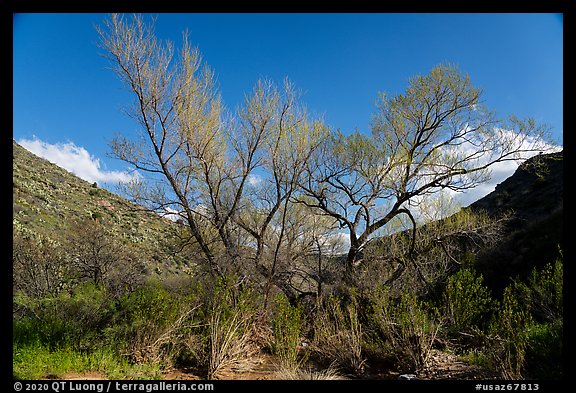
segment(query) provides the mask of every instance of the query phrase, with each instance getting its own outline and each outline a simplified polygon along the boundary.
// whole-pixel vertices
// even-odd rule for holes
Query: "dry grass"
[[[342,380],[347,379],[339,373],[337,368],[333,362],[327,369],[321,370],[314,370],[310,368],[292,369],[281,369],[278,374],[280,379],[287,380]]]
[[[315,320],[315,335],[313,345],[313,350],[322,358],[327,359],[342,368],[347,369],[356,374],[362,374],[366,361],[363,357],[362,349],[363,337],[362,328],[354,304],[349,304],[344,311],[336,301],[330,301],[320,309]]]
[[[249,313],[245,313],[238,309],[234,309],[231,316],[227,316],[219,305],[215,305],[210,318],[210,352],[208,366],[208,379],[213,379],[218,377],[218,375],[222,370],[230,368],[241,369],[249,367],[249,359],[253,356],[258,353],[259,349],[255,344],[252,335],[256,329],[254,316]]]

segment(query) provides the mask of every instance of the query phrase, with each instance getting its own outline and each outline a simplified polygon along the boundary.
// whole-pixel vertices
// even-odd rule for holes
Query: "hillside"
[[[13,231],[24,232],[46,236],[59,243],[68,237],[73,227],[72,223],[89,219],[98,220],[105,224],[118,239],[135,244],[150,260],[146,261],[150,271],[179,273],[182,262],[177,255],[170,254],[166,245],[169,240],[167,234],[176,230],[176,224],[138,206],[115,194],[83,180],[62,168],[36,156],[13,141]]]
[[[533,222],[548,216],[558,209],[562,210],[563,202],[563,151],[554,153],[538,155],[526,161],[518,167],[514,174],[496,186],[494,191],[470,205],[469,207],[475,210],[483,210],[491,214],[497,214],[513,209],[513,214],[517,222]]]
[[[494,217],[509,211],[513,216],[506,226],[506,234],[496,248],[484,251],[477,258],[477,267],[484,275],[490,286],[497,290],[501,289],[509,283],[510,278],[518,276],[523,277],[530,272],[533,267],[540,267],[549,262],[553,262],[559,253],[558,248],[563,249],[563,189],[563,151],[555,153],[538,155],[526,161],[518,167],[514,174],[498,185],[494,191],[469,206],[474,211],[483,211]]]
[[[475,213],[483,213],[496,219],[506,215],[506,219],[497,237],[490,240],[491,246],[481,245],[471,238],[454,236],[454,248],[450,253],[450,259],[462,261],[474,254],[474,268],[483,275],[485,282],[497,295],[516,277],[523,279],[535,268],[542,268],[546,263],[554,262],[563,246],[563,152],[539,155],[527,160],[518,167],[514,174],[496,186],[495,190],[462,210],[470,210]],[[444,222],[448,223],[460,213],[439,221],[425,224],[420,229],[422,234],[433,234]],[[386,237],[373,241],[369,246],[368,253],[381,248],[385,250],[392,246]],[[409,240],[412,231],[404,231],[399,235]],[[424,239],[422,247],[427,247]],[[441,254],[446,256],[446,249]]]

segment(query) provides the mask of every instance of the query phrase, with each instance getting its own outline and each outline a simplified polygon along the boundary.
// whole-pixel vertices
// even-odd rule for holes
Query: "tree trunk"
[[[347,255],[345,263],[345,268],[344,273],[343,280],[347,285],[354,286],[355,284],[354,263],[356,262],[359,252],[359,248],[356,246],[351,246]]]

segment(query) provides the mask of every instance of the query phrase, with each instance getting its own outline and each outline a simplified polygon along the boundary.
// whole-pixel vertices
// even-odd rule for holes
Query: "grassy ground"
[[[69,374],[99,373],[110,379],[162,379],[162,374],[158,364],[131,364],[125,359],[120,356],[111,348],[101,348],[89,353],[83,353],[73,350],[69,347],[64,347],[51,350],[42,344],[13,345],[13,375],[14,379],[31,380],[50,378],[60,379]]]

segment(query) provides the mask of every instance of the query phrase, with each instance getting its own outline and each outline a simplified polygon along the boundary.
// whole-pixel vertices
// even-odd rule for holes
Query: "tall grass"
[[[434,316],[436,310],[429,305],[418,300],[415,295],[404,293],[398,298],[394,298],[386,288],[381,288],[372,292],[371,296],[372,310],[371,321],[374,327],[373,332],[387,349],[396,358],[398,366],[403,372],[418,372],[427,368],[433,344],[440,329],[440,324]]]
[[[337,367],[332,364],[328,368],[321,370],[315,370],[308,367],[301,368],[295,369],[281,369],[279,374],[281,379],[286,380],[340,380],[347,379],[340,374]]]
[[[207,379],[217,378],[219,373],[226,368],[239,367],[258,351],[252,339],[257,327],[259,306],[257,293],[248,286],[237,288],[224,282],[218,282],[210,300],[207,317],[209,322],[208,329],[209,346],[207,364],[208,364]]]
[[[363,330],[358,315],[358,305],[354,302],[345,305],[337,298],[333,296],[329,296],[321,305],[320,303],[314,319],[314,334],[313,347],[315,352],[321,359],[326,360],[337,367],[355,374],[362,374],[366,363],[363,353]]]

